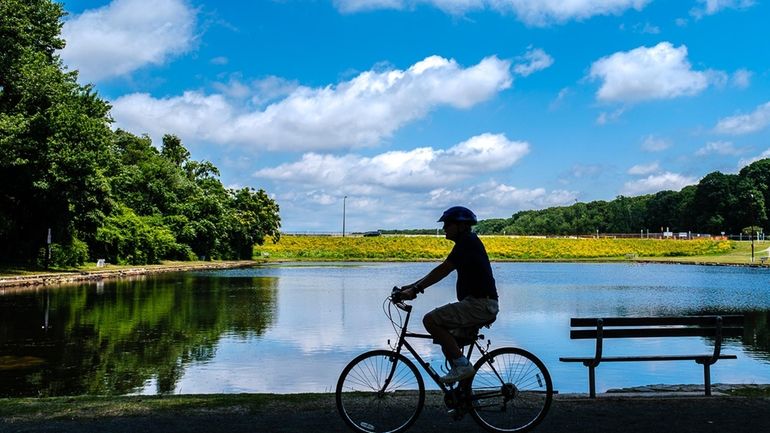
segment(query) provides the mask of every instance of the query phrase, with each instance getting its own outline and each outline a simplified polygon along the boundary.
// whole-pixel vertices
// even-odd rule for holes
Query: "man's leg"
[[[462,353],[455,339],[446,328],[438,324],[436,319],[433,314],[435,310],[424,316],[423,323],[426,329],[437,342],[441,345],[443,353],[452,364],[452,369],[444,376],[440,379],[446,383],[453,383],[473,376],[474,370],[467,359]]]
[[[448,359],[453,360],[463,356],[461,351],[454,337],[450,334],[448,330],[438,325],[432,315],[432,312],[430,312],[423,317],[423,325],[428,332],[440,345],[444,354]]]

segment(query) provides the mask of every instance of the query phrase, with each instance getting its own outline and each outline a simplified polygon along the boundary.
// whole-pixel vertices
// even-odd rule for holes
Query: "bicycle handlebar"
[[[390,302],[394,304],[398,308],[404,311],[409,312],[411,311],[412,307],[404,302],[405,300],[401,298],[401,288],[394,286],[389,297]]]

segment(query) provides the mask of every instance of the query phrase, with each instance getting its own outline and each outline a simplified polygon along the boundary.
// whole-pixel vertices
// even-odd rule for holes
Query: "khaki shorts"
[[[495,320],[499,310],[498,301],[493,299],[481,298],[476,298],[468,296],[459,302],[451,303],[435,309],[429,313],[432,317],[436,324],[446,329],[452,330],[458,328],[480,327]]]

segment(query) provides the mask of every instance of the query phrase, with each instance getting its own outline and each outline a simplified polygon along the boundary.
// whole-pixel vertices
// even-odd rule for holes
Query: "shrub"
[[[48,264],[49,267],[58,268],[70,268],[79,266],[86,262],[88,258],[88,244],[78,239],[74,238],[67,244],[52,243],[50,246],[51,255]],[[44,268],[46,262],[46,249],[41,249],[38,255],[37,265]]]

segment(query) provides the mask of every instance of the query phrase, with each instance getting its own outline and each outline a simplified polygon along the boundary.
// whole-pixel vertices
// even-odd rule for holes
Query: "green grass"
[[[0,277],[18,277],[31,276],[45,274],[66,274],[87,272],[89,273],[106,271],[107,272],[141,268],[150,269],[166,269],[181,268],[186,269],[204,267],[210,267],[220,265],[246,265],[256,262],[243,260],[241,261],[164,261],[159,264],[141,265],[119,265],[109,264],[103,267],[98,267],[94,261],[75,268],[52,268],[47,270],[42,268],[35,267],[13,266],[0,266]]]
[[[751,265],[751,243],[748,241],[732,241],[730,250],[722,254],[714,255],[700,255],[677,257],[656,257],[653,261],[660,262],[697,263],[702,263],[728,265]],[[761,257],[768,257],[768,248],[770,248],[770,241],[756,241],[754,247],[754,265],[761,265],[770,266],[770,259],[766,259],[764,264],[761,263]],[[647,261],[644,257],[639,259],[643,261]]]
[[[325,394],[208,394],[204,395],[140,396],[90,396],[35,398],[0,398],[0,419],[33,419],[37,421],[63,419],[92,419],[104,417],[130,416],[197,411],[225,411],[253,412],[275,404],[286,405],[296,405],[298,408],[317,405],[322,402],[327,402],[330,397]]]
[[[757,385],[753,386],[749,385],[745,385],[729,391],[726,393],[733,396],[747,397],[758,398],[770,398],[770,386],[766,385]]]
[[[695,240],[691,241],[640,239],[582,239],[486,236],[482,238],[491,259],[499,261],[620,261],[647,260],[705,262],[718,263],[741,262],[742,243],[716,240]],[[268,260],[312,261],[399,261],[440,260],[448,254],[452,247],[452,242],[437,236],[386,236],[370,238],[357,237],[303,236],[285,236],[277,243],[268,242],[264,245],[255,247],[255,257]]]

